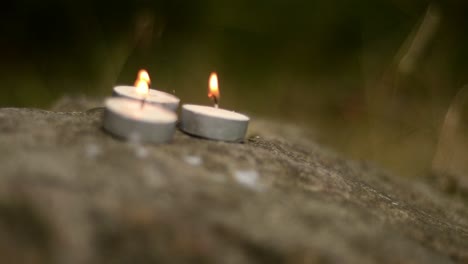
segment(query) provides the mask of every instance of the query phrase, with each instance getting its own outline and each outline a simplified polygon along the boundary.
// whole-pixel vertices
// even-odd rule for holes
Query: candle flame
[[[218,84],[218,78],[216,72],[212,72],[209,79],[209,86],[208,97],[212,99],[214,102],[216,107],[220,98],[220,94]]]
[[[134,84],[137,93],[143,96],[145,96],[148,94],[149,90],[149,86],[151,82],[149,75],[147,71],[143,69],[141,69],[138,73],[137,78]]]

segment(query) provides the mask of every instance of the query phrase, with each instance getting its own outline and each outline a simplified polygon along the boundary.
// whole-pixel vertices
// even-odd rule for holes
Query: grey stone
[[[465,200],[441,191],[422,179],[412,181],[398,177],[366,162],[350,161],[315,143],[308,132],[283,123],[252,118],[249,135],[243,144],[203,140],[178,132],[171,144],[147,144],[123,141],[108,134],[101,128],[102,108],[87,111],[78,107],[71,112],[63,112],[59,103],[54,110],[0,108],[0,255],[3,263],[464,263],[468,262],[468,208]],[[254,173],[256,178],[247,185],[237,179],[239,172],[249,172],[249,179]],[[185,159],[193,156],[203,161],[194,166]],[[90,106],[85,101],[76,106]]]

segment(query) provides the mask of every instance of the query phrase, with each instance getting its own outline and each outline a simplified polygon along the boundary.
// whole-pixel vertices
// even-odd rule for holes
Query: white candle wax
[[[182,106],[181,119],[181,129],[185,132],[189,134],[209,139],[225,141],[232,141],[236,142],[244,140],[250,118],[245,115],[228,110],[205,106],[186,104]]]
[[[143,105],[139,101],[123,98],[110,98],[105,101],[105,106],[106,108],[103,120],[103,126],[105,130],[115,135],[126,139],[130,139],[134,137],[144,142],[161,143],[170,141],[174,134],[177,117],[175,113],[159,106],[148,104]]]
[[[144,100],[148,103],[162,106],[170,110],[175,111],[179,105],[180,99],[173,95],[168,93],[153,89],[149,89],[148,93],[145,97],[137,93],[135,86],[117,86],[113,88],[113,95],[141,101],[143,98],[147,98]]]

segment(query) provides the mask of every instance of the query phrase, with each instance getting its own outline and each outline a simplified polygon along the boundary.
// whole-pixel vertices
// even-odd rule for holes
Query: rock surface
[[[253,118],[248,139],[242,145],[197,139],[178,132],[171,144],[153,145],[122,141],[101,130],[102,109],[83,110],[81,106],[91,107],[93,103],[83,100],[70,109],[71,103],[59,103],[51,110],[0,108],[0,255],[3,263],[468,263],[468,207],[466,201],[446,194],[426,183],[401,179],[367,163],[346,160],[310,140],[310,135],[294,127]]]

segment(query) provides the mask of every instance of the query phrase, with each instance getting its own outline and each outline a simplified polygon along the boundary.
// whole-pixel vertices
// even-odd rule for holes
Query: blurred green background
[[[451,0],[446,1],[366,0],[357,1],[335,0],[284,0],[230,1],[226,0],[93,1],[19,1],[2,4],[0,32],[2,36],[0,47],[2,54],[0,74],[2,89],[0,106],[33,107],[47,108],[64,94],[80,94],[103,97],[109,95],[114,84],[132,84],[139,68],[146,68],[152,77],[153,87],[176,94],[185,103],[210,104],[207,95],[207,80],[211,70],[219,73],[222,107],[300,125],[312,129],[318,140],[354,158],[374,160],[403,175],[416,176],[435,170],[464,174],[466,163],[465,142],[463,85],[467,82],[468,58],[467,16],[468,2]]]

